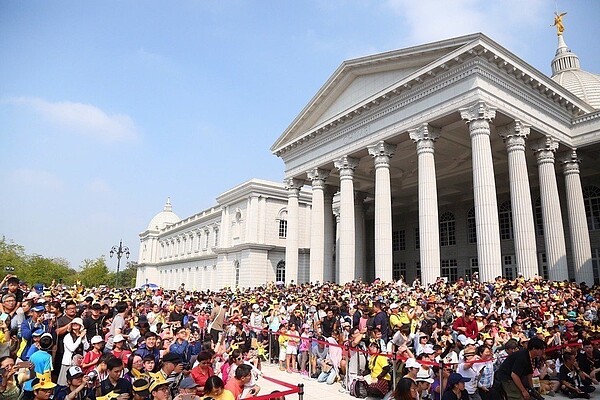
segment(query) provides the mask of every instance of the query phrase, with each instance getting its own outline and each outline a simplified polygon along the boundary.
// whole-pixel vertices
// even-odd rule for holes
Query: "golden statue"
[[[564,31],[564,26],[562,21],[563,17],[568,13],[564,12],[560,14],[556,12],[555,12],[554,22],[552,26],[556,26],[557,30],[557,35],[562,35]]]

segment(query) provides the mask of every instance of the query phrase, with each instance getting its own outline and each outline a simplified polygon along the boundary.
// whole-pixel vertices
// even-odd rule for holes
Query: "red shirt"
[[[466,331],[464,333],[466,337],[476,340],[478,335],[478,331],[477,322],[474,320],[467,322],[464,317],[460,317],[455,320],[453,324],[453,330],[457,331],[460,335],[464,331],[460,331],[456,328],[465,327]]]
[[[233,378],[229,380],[225,386],[225,389],[230,390],[236,400],[239,399],[243,392],[243,386],[244,385],[240,386],[240,382],[237,378]]]
[[[207,379],[212,376],[215,375],[214,372],[213,368],[209,366],[206,367],[205,371],[201,370],[199,365],[198,365],[191,370],[191,376],[195,383],[198,385],[203,387],[205,384]]]

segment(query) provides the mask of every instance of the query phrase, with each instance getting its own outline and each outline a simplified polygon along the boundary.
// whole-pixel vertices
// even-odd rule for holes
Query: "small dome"
[[[169,225],[171,225],[180,221],[180,219],[172,210],[172,206],[169,197],[163,209],[163,210],[154,216],[149,224],[148,229],[151,230],[159,230],[164,228]]]
[[[552,62],[552,75],[551,79],[553,80],[590,105],[596,109],[600,109],[600,75],[585,71],[580,68],[579,58],[567,47],[562,34],[558,36],[558,46],[555,57]]]

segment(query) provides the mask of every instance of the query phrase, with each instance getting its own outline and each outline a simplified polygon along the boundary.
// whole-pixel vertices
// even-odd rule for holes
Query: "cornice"
[[[438,62],[412,74],[386,90],[375,95],[320,124],[286,145],[272,150],[275,155],[281,157],[299,147],[308,150],[312,146],[306,147],[305,142],[313,142],[327,132],[330,137],[333,130],[336,137],[367,124],[374,118],[381,117],[381,111],[371,111],[383,103],[390,103],[386,111],[391,112],[405,104],[412,102],[450,85],[465,77],[460,74],[476,65],[487,65],[496,67],[494,72],[501,72],[505,75],[512,76],[520,85],[509,85],[506,79],[501,79],[497,76],[489,75],[485,78],[499,82],[505,82],[504,87],[530,100],[535,100],[533,96],[526,94],[522,87],[529,87],[554,103],[573,117],[589,112],[589,106],[553,81],[527,65],[519,65],[520,60],[516,60],[508,54],[501,54],[490,48],[489,44],[479,41],[479,43],[461,49],[462,53],[454,52],[442,58]],[[361,117],[361,122],[348,125],[355,117]],[[538,99],[539,107],[548,107]],[[470,70],[472,74],[483,70]],[[477,58],[479,62],[467,63]],[[400,99],[411,99],[404,102]]]

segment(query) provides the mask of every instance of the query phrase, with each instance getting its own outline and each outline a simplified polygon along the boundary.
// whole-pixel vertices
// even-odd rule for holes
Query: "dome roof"
[[[558,46],[555,57],[552,62],[552,79],[559,84],[596,109],[600,109],[600,75],[585,71],[580,68],[579,59],[567,46],[561,33],[558,37]]]
[[[162,211],[155,215],[150,222],[148,226],[148,230],[159,230],[164,228],[169,225],[179,222],[180,218],[172,211],[172,206],[169,197]]]

